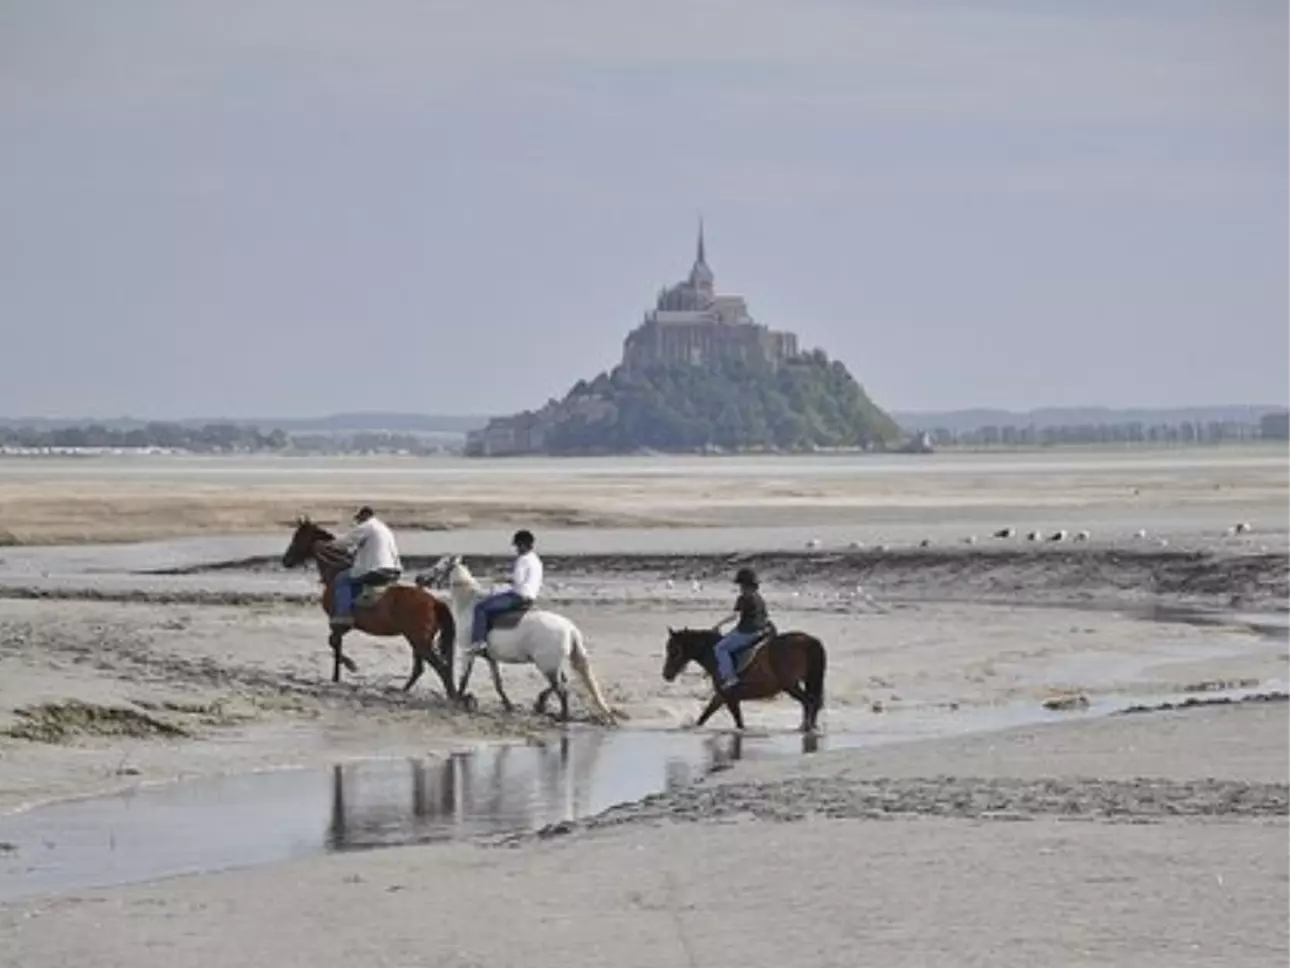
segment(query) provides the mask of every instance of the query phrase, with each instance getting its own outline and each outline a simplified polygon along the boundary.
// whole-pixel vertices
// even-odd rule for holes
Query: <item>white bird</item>
[[[1247,522],[1240,522],[1235,525],[1235,533],[1240,534],[1249,533],[1252,529],[1250,524]]]
[[[1067,537],[1067,530],[1061,529],[1049,536],[1048,541],[1057,542],[1064,541]]]
[[[820,539],[816,538],[812,538],[806,542],[806,548],[811,549],[816,549],[820,547],[821,543]]]
[[[977,541],[977,537],[974,535],[969,535],[963,539],[965,544],[974,545]]]
[[[1032,541],[1038,541],[1042,535],[1037,530],[1033,530],[1027,534],[1027,540]]]
[[[1080,530],[1075,536],[1075,541],[1088,541],[1091,536],[1090,532],[1087,530]]]
[[[1147,533],[1145,529],[1138,529],[1134,534],[1134,538],[1139,539],[1144,539],[1147,537]]]
[[[696,593],[701,591],[702,587],[701,583],[697,580],[693,580],[691,584],[691,591]]]
[[[674,579],[668,578],[665,583],[665,587],[670,590],[674,588],[675,584]]]
[[[1016,533],[1014,528],[1010,527],[1005,527],[994,532],[992,537],[999,539],[1005,539],[1013,537]]]

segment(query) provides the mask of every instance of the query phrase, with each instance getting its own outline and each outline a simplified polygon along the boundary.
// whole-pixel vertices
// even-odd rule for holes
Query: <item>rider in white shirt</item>
[[[488,618],[524,605],[531,605],[538,597],[543,579],[543,564],[534,550],[535,538],[529,530],[519,530],[511,539],[517,555],[512,570],[511,587],[494,593],[481,600],[475,605],[472,624],[472,650],[481,654],[486,648],[488,624]]]
[[[353,552],[353,561],[350,567],[337,575],[333,587],[333,608],[332,625],[340,627],[348,627],[353,624],[353,608],[355,596],[363,586],[387,584],[398,579],[402,572],[401,561],[393,533],[385,523],[376,517],[371,507],[365,505],[354,515],[355,527],[334,541],[334,545],[345,552]]]

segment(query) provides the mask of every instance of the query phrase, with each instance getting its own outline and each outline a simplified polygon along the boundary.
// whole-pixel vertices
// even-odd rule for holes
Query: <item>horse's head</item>
[[[311,558],[314,553],[314,547],[317,542],[334,540],[334,536],[328,531],[310,520],[308,516],[302,516],[297,519],[297,524],[290,543],[282,558],[282,565],[288,569],[298,566]]]
[[[675,630],[669,627],[662,676],[665,681],[672,682],[690,662],[698,659],[706,653],[710,653],[719,638],[719,634],[712,630],[686,628]]]
[[[427,570],[419,574],[416,579],[416,583],[422,587],[443,588],[460,583],[460,574],[469,575],[459,555],[443,555]]]

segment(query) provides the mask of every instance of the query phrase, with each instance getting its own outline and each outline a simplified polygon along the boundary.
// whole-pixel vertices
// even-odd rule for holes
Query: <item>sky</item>
[[[1287,5],[1281,0],[626,0],[189,0],[0,0],[0,415],[70,417],[300,416],[358,410],[496,414],[537,406],[612,365],[659,289],[689,272],[700,213],[718,291],[744,294],[754,317],[844,361],[880,405],[897,410],[1094,405],[1133,406],[1285,402],[1290,392],[1287,286]]]

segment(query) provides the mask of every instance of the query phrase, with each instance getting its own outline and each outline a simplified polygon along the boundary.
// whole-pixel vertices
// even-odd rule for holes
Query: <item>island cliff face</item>
[[[561,401],[552,401],[539,410],[493,419],[486,427],[469,435],[465,452],[470,455],[630,453],[640,451],[774,451],[845,447],[876,448],[893,444],[901,432],[892,419],[876,406],[840,362],[830,360],[822,351],[800,352],[795,333],[774,330],[753,320],[743,296],[716,294],[701,224],[694,263],[687,278],[659,292],[655,306],[625,338],[621,364],[591,381],[580,380]]]

